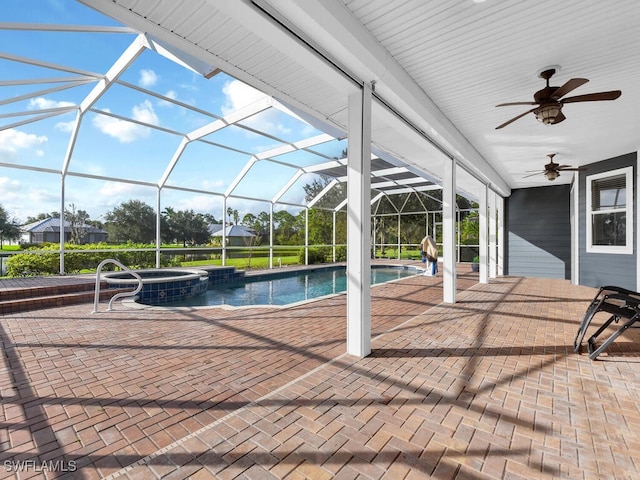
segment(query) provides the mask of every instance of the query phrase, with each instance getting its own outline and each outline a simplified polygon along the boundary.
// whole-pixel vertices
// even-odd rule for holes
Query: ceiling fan
[[[547,125],[556,124],[562,122],[566,118],[562,112],[562,108],[565,103],[575,103],[579,102],[613,100],[617,99],[621,94],[621,90],[593,93],[564,98],[564,96],[590,80],[583,78],[575,78],[568,80],[562,87],[550,86],[549,81],[552,76],[556,73],[556,68],[550,67],[540,72],[539,76],[546,80],[546,87],[534,93],[534,102],[513,102],[496,105],[496,107],[519,105],[536,105],[535,107],[519,115],[496,127],[496,129],[500,129],[528,114],[533,112],[538,120]]]
[[[559,177],[561,171],[583,171],[587,170],[587,167],[573,167],[569,165],[560,165],[554,162],[553,159],[556,153],[546,154],[550,161],[545,166],[543,171],[536,171],[533,173],[522,178],[527,178],[539,174],[544,174],[550,182]]]

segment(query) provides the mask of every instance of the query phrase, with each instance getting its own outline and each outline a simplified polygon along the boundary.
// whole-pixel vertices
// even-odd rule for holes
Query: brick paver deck
[[[580,319],[595,290],[571,285],[568,281],[503,277],[480,286],[475,273],[460,274],[458,302],[454,305],[441,304],[441,277],[416,276],[373,288],[372,315],[373,353],[363,360],[345,354],[345,295],[287,308],[195,309],[178,311],[130,310],[91,314],[92,305],[78,305],[6,315],[0,318],[3,358],[0,367],[1,420],[0,431],[0,478],[226,479],[323,478],[453,479],[632,478],[640,477],[639,340],[640,330],[626,333],[597,362],[572,352],[572,341]]]

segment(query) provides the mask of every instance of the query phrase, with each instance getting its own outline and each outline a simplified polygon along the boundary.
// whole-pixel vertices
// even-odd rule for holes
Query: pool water
[[[326,269],[294,272],[289,276],[269,279],[264,276],[259,279],[255,280],[248,277],[242,282],[212,285],[201,295],[193,297],[186,301],[173,303],[169,306],[204,306],[225,305],[238,306],[261,305],[284,305],[346,291],[346,269]],[[396,267],[371,267],[371,285],[383,283],[405,277],[416,275],[420,271],[412,268]]]

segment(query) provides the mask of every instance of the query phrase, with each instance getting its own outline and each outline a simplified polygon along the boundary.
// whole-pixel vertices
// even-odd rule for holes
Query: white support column
[[[637,243],[635,244],[636,253],[636,291],[640,290],[640,254],[638,254],[640,246],[640,235],[637,230],[633,232]],[[638,189],[640,185],[640,168],[637,167],[640,165],[640,150],[636,154],[636,189],[633,190],[634,198],[638,198]],[[636,224],[640,226],[640,204],[635,212],[636,218]],[[578,253],[577,267],[576,284],[579,284],[579,255]],[[579,246],[578,235],[576,235],[576,248],[579,252]],[[576,210],[576,219],[579,218],[578,211],[579,213],[579,207]],[[579,206],[579,203],[577,200],[578,196],[576,196],[576,205]],[[577,179],[575,183],[579,183]]]
[[[305,211],[305,265],[309,264],[308,260],[309,248],[309,208],[306,208]]]
[[[332,213],[332,224],[333,228],[332,233],[332,240],[333,246],[332,250],[333,256],[333,261],[335,264],[337,256],[336,245],[336,220],[337,212],[334,210]]]
[[[456,252],[456,256],[457,260],[460,261],[461,257],[461,228],[458,228],[457,231],[456,245],[457,247]],[[457,225],[461,225],[461,214],[459,208],[457,208],[456,211],[456,219]]]
[[[221,239],[222,245],[222,266],[226,266],[226,235],[227,203],[227,196],[223,196],[223,210],[222,217],[223,221],[222,240]]]
[[[397,259],[400,260],[401,256],[401,234],[400,230],[401,226],[401,215],[402,214],[398,213],[397,228]]]
[[[489,278],[496,278],[497,274],[497,239],[496,235],[497,231],[496,210],[496,194],[490,189],[488,198],[489,218]]]
[[[273,267],[273,249],[274,245],[273,238],[274,231],[273,228],[273,207],[274,205],[272,201],[270,204],[269,219],[270,217],[269,230],[269,268],[272,269]]]
[[[377,220],[376,216],[372,216],[372,231],[371,229],[372,243],[370,253],[371,258],[374,259],[376,258],[376,252],[377,230]]]
[[[64,275],[65,271],[65,226],[64,228],[65,220],[65,174],[61,174],[61,192],[60,225],[60,250],[59,267],[59,271],[60,275]]]
[[[161,242],[161,188],[159,187],[157,191],[156,208],[156,268],[160,268],[161,262],[161,254],[160,250]]]
[[[443,299],[444,303],[456,303],[456,244],[455,227],[456,199],[456,163],[454,159],[445,160],[445,169],[443,179],[444,184],[442,196],[443,200],[443,226]]]
[[[496,193],[496,203],[498,218],[498,229],[497,236],[498,234],[497,243],[497,275],[500,276],[504,275],[504,237],[505,232],[504,229],[504,198]]]
[[[370,281],[371,261],[369,252],[371,245],[371,197],[371,99],[372,93],[370,85],[365,84],[360,92],[349,96],[348,129],[347,200],[347,353],[360,357],[366,357],[371,351],[371,304]]]
[[[576,171],[573,176],[573,181],[570,192],[570,217],[571,239],[571,283],[575,285],[579,284],[579,230],[579,173]]]
[[[488,200],[489,192],[486,184],[482,184],[479,199],[479,283],[488,283],[488,220],[487,216],[488,208]]]

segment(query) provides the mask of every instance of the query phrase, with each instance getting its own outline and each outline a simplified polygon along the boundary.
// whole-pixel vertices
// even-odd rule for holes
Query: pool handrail
[[[99,313],[100,286],[101,274],[102,269],[106,264],[111,263],[117,266],[134,277],[137,281],[138,285],[132,292],[121,292],[117,293],[110,299],[108,307],[106,311],[113,311],[112,305],[115,299],[126,297],[133,297],[139,293],[143,286],[142,278],[139,274],[124,265],[117,260],[109,258],[104,260],[98,265],[96,273],[96,281],[94,303],[94,309],[92,313]]]

